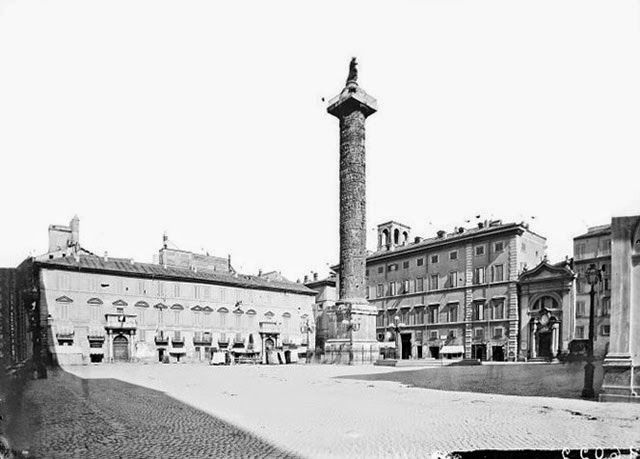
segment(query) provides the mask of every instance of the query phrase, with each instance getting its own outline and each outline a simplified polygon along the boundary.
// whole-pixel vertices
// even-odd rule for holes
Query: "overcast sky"
[[[572,253],[572,237],[617,215],[640,213],[639,151],[640,143],[640,9],[637,1],[512,1],[448,0],[377,2],[173,1],[0,1],[0,136],[2,212],[0,266],[15,266],[28,255],[46,252],[48,224],[67,224],[75,213],[80,217],[81,243],[90,251],[150,261],[160,247],[164,230],[179,248],[226,256],[244,273],[275,269],[294,280],[313,270],[325,274],[338,257],[338,121],[326,113],[326,102],[343,88],[351,56],[358,56],[360,86],[378,100],[379,111],[367,120],[367,176],[368,248],[375,249],[377,224],[393,219],[412,226],[412,235],[433,236],[437,230],[475,223],[475,215],[507,221],[529,220],[532,229],[548,238],[548,254],[554,261]]]

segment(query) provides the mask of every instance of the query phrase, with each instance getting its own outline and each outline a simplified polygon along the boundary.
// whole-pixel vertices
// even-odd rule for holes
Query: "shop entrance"
[[[402,345],[402,349],[401,351],[402,353],[401,358],[404,359],[410,359],[411,357],[411,333],[402,333],[401,336]]]
[[[502,346],[493,346],[492,349],[492,360],[495,361],[504,361],[504,347]]]
[[[129,359],[128,339],[123,335],[119,335],[113,338],[113,344],[114,360],[117,361],[128,361]]]
[[[475,344],[477,345],[472,345],[472,358],[474,359],[478,359],[483,361],[486,360],[486,345],[482,344]]]
[[[158,349],[158,361],[162,363],[165,353],[165,349]]]
[[[429,347],[429,351],[430,353],[432,358],[437,359],[439,358],[439,354],[440,348],[437,346],[431,346]]]

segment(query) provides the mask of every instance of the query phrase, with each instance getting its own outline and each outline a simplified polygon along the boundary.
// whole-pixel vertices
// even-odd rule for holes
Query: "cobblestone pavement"
[[[28,392],[34,397],[44,397],[43,401],[30,400],[32,410],[46,410],[30,416],[41,421],[38,429],[57,432],[57,448],[69,442],[79,449],[75,457],[98,457],[108,451],[117,451],[112,457],[257,457],[285,455],[285,450],[304,457],[323,458],[428,457],[433,451],[464,451],[478,449],[640,448],[640,405],[603,403],[569,399],[452,392],[407,387],[397,382],[344,379],[335,377],[392,372],[390,368],[300,365],[216,367],[184,364],[131,365],[119,364],[65,368],[82,379],[71,378],[76,386],[64,390],[65,377],[52,381],[37,381]],[[238,440],[234,442],[232,425],[240,428]],[[214,416],[208,417],[186,405],[196,407]],[[184,456],[173,456],[164,448],[170,448]],[[149,391],[120,381],[157,390]],[[80,429],[76,417],[86,420]],[[59,415],[49,407],[56,404]],[[56,389],[46,394],[47,386]]]
[[[155,390],[112,379],[82,379],[62,371],[51,372],[48,380],[30,381],[24,395],[20,419],[9,428],[8,435],[15,451],[28,450],[30,458],[77,458],[82,459],[107,458],[291,458],[296,456],[284,452],[251,434]]]

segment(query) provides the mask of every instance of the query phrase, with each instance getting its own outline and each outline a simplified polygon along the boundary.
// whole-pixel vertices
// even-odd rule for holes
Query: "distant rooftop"
[[[224,272],[202,271],[195,271],[190,269],[173,267],[167,267],[157,264],[135,262],[131,259],[104,257],[79,253],[77,257],[69,256],[37,261],[38,265],[44,268],[60,269],[79,272],[93,272],[131,277],[142,277],[160,280],[198,282],[210,284],[231,286],[240,288],[257,289],[289,292],[309,295],[313,295],[317,293],[302,284],[283,280],[270,280],[257,276]]]
[[[587,232],[578,236],[574,237],[574,240],[593,237],[606,235],[611,234],[611,224],[606,224],[592,227],[589,227]]]
[[[526,223],[504,223],[500,220],[495,220],[482,223],[475,227],[469,228],[456,228],[453,232],[439,231],[437,236],[429,238],[424,238],[418,237],[414,238],[414,242],[410,242],[404,245],[398,245],[390,250],[386,248],[374,252],[366,257],[370,259],[393,254],[416,250],[420,248],[426,248],[430,246],[453,243],[467,238],[484,236],[492,233],[518,229],[525,230],[545,240],[547,239],[531,231]]]

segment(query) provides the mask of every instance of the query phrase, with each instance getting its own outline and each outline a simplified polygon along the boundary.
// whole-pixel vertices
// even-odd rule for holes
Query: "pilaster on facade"
[[[465,312],[464,321],[465,319],[464,344],[465,358],[471,358],[472,348],[473,327],[472,325],[473,303],[473,246],[471,243],[467,243],[465,247]]]

